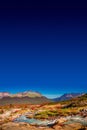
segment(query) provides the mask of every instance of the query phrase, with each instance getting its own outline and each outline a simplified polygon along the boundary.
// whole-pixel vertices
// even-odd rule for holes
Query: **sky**
[[[55,97],[64,93],[79,92],[87,92],[87,3],[81,2],[83,3],[78,3],[70,1],[46,1],[23,1],[19,2],[15,0],[16,1],[6,1],[8,2],[2,1],[0,4],[0,91],[8,91],[12,93],[20,92],[28,90],[36,91],[40,92],[48,97]]]

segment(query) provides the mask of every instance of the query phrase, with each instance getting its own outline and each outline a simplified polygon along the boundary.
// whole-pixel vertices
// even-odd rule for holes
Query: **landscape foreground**
[[[56,102],[49,102],[37,104],[13,104],[1,105],[0,108],[0,130],[87,130],[87,94],[83,94],[83,95],[73,98],[69,100]]]

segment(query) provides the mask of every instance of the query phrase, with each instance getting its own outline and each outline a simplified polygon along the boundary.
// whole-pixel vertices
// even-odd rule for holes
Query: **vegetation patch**
[[[44,119],[48,119],[50,117],[55,117],[59,115],[58,111],[51,111],[50,110],[46,111],[38,112],[39,113],[35,114],[34,118]]]

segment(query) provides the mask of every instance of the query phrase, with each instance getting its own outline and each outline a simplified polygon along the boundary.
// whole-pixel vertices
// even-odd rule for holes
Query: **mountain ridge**
[[[21,92],[13,94],[8,92],[0,92],[0,99],[6,97],[27,97],[25,96],[30,97],[42,97],[42,94],[38,92],[34,91],[23,91],[25,92]]]
[[[84,95],[86,93],[66,93],[61,96],[53,99],[53,101],[61,101],[70,100],[70,99],[78,97]]]
[[[21,92],[14,94],[12,94],[8,92],[0,92],[0,105],[4,105],[15,104],[39,104],[51,102],[51,100],[44,96],[40,93],[35,91],[24,91],[26,92]]]

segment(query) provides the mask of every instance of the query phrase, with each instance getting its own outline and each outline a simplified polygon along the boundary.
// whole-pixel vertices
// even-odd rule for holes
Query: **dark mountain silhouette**
[[[68,93],[66,94],[65,94],[57,98],[53,99],[53,101],[59,101],[70,100],[70,99],[78,97],[83,95],[83,93]]]

